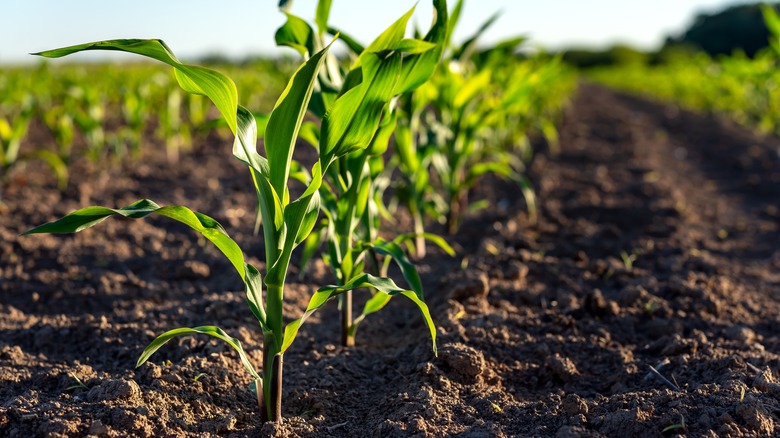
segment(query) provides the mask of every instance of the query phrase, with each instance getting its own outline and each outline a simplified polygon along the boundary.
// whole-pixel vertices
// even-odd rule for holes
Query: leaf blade
[[[171,340],[177,337],[195,334],[203,334],[217,338],[225,342],[235,350],[239,355],[242,364],[252,376],[256,380],[261,379],[251,363],[239,340],[231,337],[220,328],[215,326],[200,326],[192,328],[180,328],[171,330],[164,333],[155,338],[143,351],[136,364],[136,368],[140,367],[144,363],[157,351],[164,345]]]

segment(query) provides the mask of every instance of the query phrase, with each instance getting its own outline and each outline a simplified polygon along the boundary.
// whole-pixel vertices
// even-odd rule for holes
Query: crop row
[[[450,39],[463,5],[460,0],[450,12],[444,0],[434,0],[435,19],[427,32],[408,39],[405,35],[414,7],[366,46],[328,24],[330,1],[320,0],[313,24],[289,12],[289,2],[281,2],[288,21],[276,32],[276,43],[293,49],[301,60],[270,113],[248,110],[234,81],[221,72],[180,62],[161,40],[116,40],[91,43],[42,52],[42,56],[56,58],[88,50],[120,50],[154,59],[172,67],[178,87],[211,102],[233,136],[232,154],[248,167],[252,189],[258,198],[256,230],[264,241],[266,273],[246,262],[243,251],[214,219],[183,206],[160,206],[146,198],[121,208],[89,206],[24,234],[79,232],[115,215],[138,220],[154,213],[184,223],[211,241],[227,257],[246,286],[246,302],[263,335],[263,365],[258,373],[239,341],[213,325],[174,329],[160,335],[141,353],[139,367],[169,340],[182,335],[205,334],[227,342],[237,353],[251,377],[264,420],[281,421],[282,359],[308,317],[332,298],[339,301],[341,312],[341,342],[353,347],[359,324],[399,294],[418,306],[436,353],[436,329],[423,296],[422,282],[408,252],[424,257],[426,243],[433,243],[449,253],[454,252],[443,237],[429,233],[425,227],[438,221],[454,234],[463,216],[485,204],[469,200],[469,194],[487,173],[517,183],[533,217],[536,200],[523,169],[532,153],[529,136],[542,135],[554,149],[558,143],[555,124],[574,85],[574,75],[556,58],[517,55],[524,39],[514,38],[485,49],[475,43],[496,16],[464,43],[456,46]],[[288,321],[283,313],[284,291],[293,252],[299,246],[303,247],[302,263],[319,256],[330,266],[334,283],[317,289],[300,319]],[[411,232],[390,237],[386,225],[400,209],[407,210],[415,225]],[[292,155],[300,137],[316,150],[316,161],[310,167],[295,161]],[[351,293],[358,289],[372,293],[362,310],[353,315]],[[397,264],[404,287],[388,275],[388,266]],[[335,57],[332,45],[343,42],[349,57]],[[197,103],[197,113],[205,115],[195,123],[204,123],[208,108]],[[120,94],[114,104],[123,106],[128,96]],[[264,155],[256,147],[262,137]]]
[[[765,7],[763,11],[766,24],[772,33],[769,47],[759,52],[753,59],[738,51],[732,55],[713,58],[702,52],[685,59],[676,59],[667,63],[654,66],[634,64],[597,69],[589,73],[590,78],[611,87],[647,96],[658,100],[676,103],[689,109],[725,115],[746,126],[765,132],[780,134],[780,66],[780,18],[772,8]]]
[[[180,151],[188,151],[195,135],[207,132],[206,127],[215,114],[211,113],[211,103],[203,96],[187,93],[178,88],[172,72],[157,65],[146,63],[122,64],[70,64],[53,66],[47,62],[33,67],[0,67],[0,155],[0,184],[6,178],[11,168],[31,159],[45,160],[56,173],[61,188],[66,187],[69,165],[80,158],[105,165],[128,159],[138,159],[145,149],[158,146],[166,149],[170,161],[175,162]],[[258,110],[270,110],[269,103],[283,87],[291,67],[283,62],[261,61],[250,67],[224,66],[224,70],[234,78],[245,104]],[[37,129],[47,132],[44,136],[30,134]]]

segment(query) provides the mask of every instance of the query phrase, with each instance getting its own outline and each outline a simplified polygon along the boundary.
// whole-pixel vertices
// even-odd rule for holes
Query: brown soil
[[[780,311],[780,162],[777,138],[760,138],[730,123],[584,85],[562,122],[560,155],[538,154],[530,170],[541,205],[539,223],[529,225],[516,190],[496,182],[478,191],[497,194],[496,208],[466,222],[454,242],[461,252],[455,260],[434,252],[419,265],[439,332],[439,357],[435,357],[417,311],[400,298],[364,323],[353,350],[339,347],[335,302],[309,320],[285,358],[284,425],[260,424],[247,376],[233,351],[214,341],[193,337],[172,342],[136,371],[137,356],[154,335],[175,327],[216,324],[241,340],[255,364],[261,364],[261,336],[243,301],[240,281],[216,250],[185,228],[164,220],[111,220],[76,235],[17,237],[23,230],[88,204],[120,206],[147,196],[161,204],[185,204],[221,221],[249,255],[263,252],[251,235],[253,200],[246,171],[228,156],[229,144],[199,148],[178,166],[169,166],[161,156],[108,172],[78,171],[68,192],[58,193],[46,169],[32,165],[16,171],[3,191],[0,227],[0,436],[272,436],[336,437],[445,436],[480,437],[549,436],[772,436],[780,429]],[[315,287],[330,280],[320,264],[311,273],[290,282],[286,311],[296,316]]]

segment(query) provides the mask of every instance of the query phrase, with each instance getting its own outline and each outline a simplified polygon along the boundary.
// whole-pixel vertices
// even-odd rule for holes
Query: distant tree
[[[686,45],[694,47],[704,51],[711,55],[730,54],[736,50],[740,50],[750,57],[769,45],[768,40],[769,32],[765,26],[759,3],[733,6],[712,14],[699,14],[695,19],[692,25],[680,36],[667,38],[665,46]]]

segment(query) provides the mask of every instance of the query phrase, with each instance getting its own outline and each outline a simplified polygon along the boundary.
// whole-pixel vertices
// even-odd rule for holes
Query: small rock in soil
[[[7,360],[12,363],[16,363],[21,361],[24,357],[24,353],[20,347],[15,345],[13,346],[4,345],[0,350],[0,359]]]
[[[158,379],[162,377],[162,367],[152,362],[147,361],[142,367],[141,371],[141,375],[145,378],[150,379]]]
[[[745,344],[749,344],[756,341],[756,333],[752,329],[742,326],[735,325],[727,329],[725,334],[727,338],[736,341],[741,342]]]
[[[107,435],[109,432],[109,428],[99,420],[95,420],[91,425],[87,433],[90,435],[98,436],[98,437]]]
[[[563,426],[556,432],[555,438],[582,438],[599,436],[599,435],[588,431],[586,428],[579,426]]]
[[[737,405],[736,413],[748,426],[751,430],[756,431],[761,435],[766,436],[770,436],[775,430],[775,425],[774,421],[765,408],[759,403],[746,401]]]
[[[570,358],[561,356],[558,352],[546,359],[546,364],[555,376],[567,383],[579,377],[580,373],[574,363]]]
[[[443,362],[447,366],[452,370],[451,377],[456,381],[463,383],[472,383],[478,380],[485,370],[485,361],[481,352],[469,346],[459,343],[452,343],[444,346],[440,351],[439,356]]]
[[[112,379],[103,382],[89,390],[87,396],[87,400],[91,402],[114,400],[133,400],[138,398],[141,393],[139,386],[135,381],[122,379]]]
[[[683,338],[680,335],[676,334],[670,337],[664,337],[658,340],[661,341],[659,345],[651,344],[650,350],[656,349],[660,349],[660,355],[664,357],[670,356],[681,355],[679,354],[694,352],[698,348],[698,344],[695,340]]]
[[[586,402],[576,394],[571,393],[566,396],[563,401],[563,409],[567,416],[572,417],[582,414],[588,414],[588,406]]]
[[[504,272],[504,278],[508,280],[517,281],[521,281],[525,279],[529,271],[529,269],[527,265],[517,260],[512,260],[509,265]]]
[[[641,286],[629,285],[622,289],[618,294],[617,299],[618,303],[622,306],[630,306],[634,304],[641,299],[647,296],[648,292]]]
[[[175,278],[184,279],[193,279],[206,278],[210,276],[210,269],[207,264],[199,261],[189,260],[179,266],[174,272]]]
[[[213,421],[210,425],[210,429],[214,432],[218,434],[227,432],[233,430],[237,422],[236,416],[228,415]]]
[[[780,398],[780,384],[776,383],[770,370],[766,367],[753,381],[753,386],[758,389],[762,391],[773,395],[778,398]]]
[[[110,424],[115,428],[125,431],[135,431],[135,434],[127,434],[130,435],[142,435],[151,436],[151,425],[148,417],[136,413],[127,408],[116,408],[111,410],[110,419]]]
[[[618,314],[621,311],[619,306],[614,300],[607,300],[599,289],[594,289],[592,293],[585,298],[585,308],[595,315],[600,316],[609,316]]]
[[[460,302],[464,302],[474,297],[483,297],[488,295],[489,291],[489,280],[486,273],[475,270],[469,269],[467,270],[457,271],[445,277],[444,282],[446,286],[450,288],[450,292],[453,299]]]

